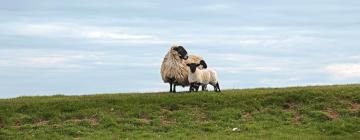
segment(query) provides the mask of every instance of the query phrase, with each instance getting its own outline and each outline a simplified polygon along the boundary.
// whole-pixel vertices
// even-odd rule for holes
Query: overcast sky
[[[299,1],[279,0],[259,0],[247,1],[243,0],[225,1],[192,1],[188,0],[180,1],[157,0],[153,1],[129,1],[115,0],[111,1],[79,0],[63,0],[59,1],[43,0],[0,0],[0,98],[7,98],[27,95],[50,95],[59,94],[74,95],[100,93],[168,91],[168,85],[163,83],[160,74],[160,66],[164,56],[172,43],[181,44],[192,54],[203,56],[210,67],[217,70],[219,74],[221,87],[229,89],[234,88],[272,87],[330,84],[360,83],[360,0],[303,0]]]

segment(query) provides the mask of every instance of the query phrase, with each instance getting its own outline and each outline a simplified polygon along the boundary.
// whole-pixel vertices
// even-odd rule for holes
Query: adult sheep
[[[175,45],[173,45],[169,50],[165,56],[162,63],[161,68],[161,75],[164,82],[170,84],[170,92],[176,92],[176,86],[181,86],[185,87],[190,85],[189,80],[188,82],[189,69],[186,65],[186,64],[193,63],[200,63],[200,61],[204,59],[203,58],[198,56],[193,55],[189,55],[183,46]],[[205,62],[204,60],[201,67],[206,68],[207,66]]]

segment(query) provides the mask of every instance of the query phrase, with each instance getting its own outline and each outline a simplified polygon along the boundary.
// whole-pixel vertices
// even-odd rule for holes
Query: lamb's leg
[[[219,82],[218,81],[216,85],[219,93],[220,92],[221,92],[219,84]]]
[[[215,85],[211,85],[214,87],[214,91],[217,92],[217,86]]]
[[[193,83],[190,83],[189,92],[192,92],[193,88]]]
[[[207,85],[202,85],[202,91],[207,91]]]
[[[210,84],[214,87],[214,91],[217,92],[219,91],[217,90],[221,90],[217,87],[219,87],[218,84],[219,83],[212,83]]]
[[[193,90],[195,92],[197,88],[197,87],[196,83],[191,83],[190,86],[191,93]]]
[[[197,83],[193,83],[192,86],[192,91],[196,92],[197,90]]]

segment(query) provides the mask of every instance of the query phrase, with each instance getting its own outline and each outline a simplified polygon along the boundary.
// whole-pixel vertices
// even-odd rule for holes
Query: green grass
[[[0,140],[15,139],[124,139],[204,139],[297,139],[301,140],[308,139],[329,139],[348,140],[360,138],[360,85],[340,85],[338,86],[295,87],[289,88],[274,88],[231,90],[226,90],[221,93],[208,92],[188,93],[117,94],[78,96],[67,96],[21,97],[13,99],[0,99]],[[238,127],[237,131],[231,130]]]

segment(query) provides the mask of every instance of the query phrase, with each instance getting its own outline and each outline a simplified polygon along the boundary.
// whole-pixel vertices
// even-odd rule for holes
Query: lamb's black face
[[[179,47],[175,47],[173,50],[177,51],[179,54],[181,59],[187,60],[188,59],[188,55],[187,52],[183,46],[177,46]]]
[[[201,65],[200,64],[192,63],[186,65],[189,66],[192,74],[193,73],[195,72],[197,67]]]

